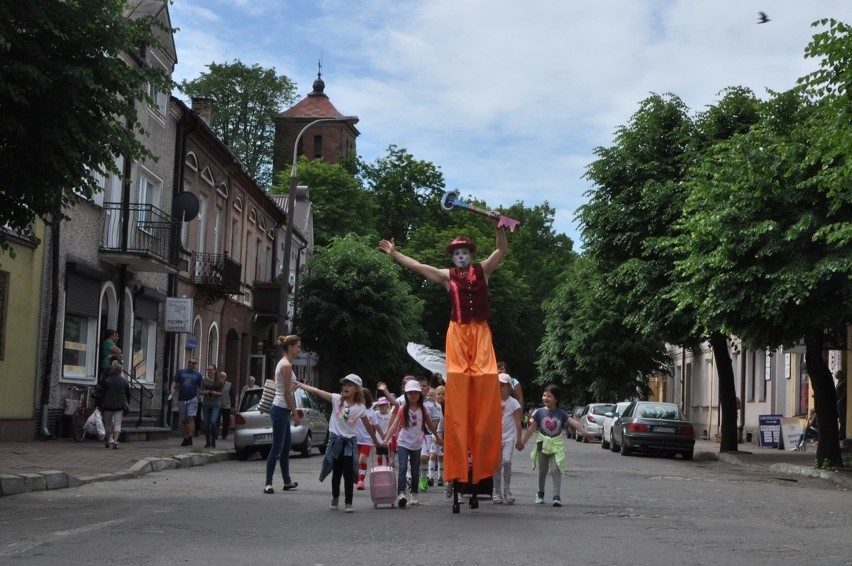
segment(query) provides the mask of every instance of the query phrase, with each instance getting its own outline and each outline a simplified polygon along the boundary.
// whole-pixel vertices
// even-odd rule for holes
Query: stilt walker
[[[381,249],[402,266],[447,289],[451,305],[451,317],[446,339],[447,376],[446,385],[444,451],[444,480],[458,484],[466,482],[476,483],[492,475],[501,463],[501,402],[496,361],[488,319],[491,313],[488,298],[488,279],[509,251],[504,225],[497,221],[496,248],[488,258],[479,264],[471,262],[477,248],[467,236],[456,237],[445,249],[452,257],[455,268],[441,269],[424,264],[397,251],[393,240],[382,240],[379,245]],[[470,501],[471,509],[478,506],[475,486]],[[454,512],[458,512],[457,493],[454,493]]]

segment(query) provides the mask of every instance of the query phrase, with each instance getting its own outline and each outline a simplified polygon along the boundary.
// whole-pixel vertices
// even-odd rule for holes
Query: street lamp
[[[299,143],[303,134],[314,125],[324,122],[357,122],[359,118],[352,116],[333,117],[317,119],[305,125],[296,137],[293,149],[293,157],[289,182],[289,190],[286,203],[286,222],[283,255],[279,302],[279,312],[277,328],[279,336],[288,334],[287,319],[289,296],[289,285],[290,257],[292,245],[293,229],[293,218],[295,203],[295,196],[297,185],[297,163]]]

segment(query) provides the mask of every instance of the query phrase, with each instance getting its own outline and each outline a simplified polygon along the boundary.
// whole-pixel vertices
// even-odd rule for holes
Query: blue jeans
[[[218,419],[220,410],[220,406],[210,406],[202,405],[203,411],[205,434],[207,444],[215,443]]]
[[[419,489],[420,466],[421,450],[413,450],[398,446],[398,460],[399,468],[398,472],[397,489],[398,494],[405,494],[406,484],[406,477],[408,471],[409,461],[411,466],[411,494],[417,494]]]
[[[272,445],[267,459],[266,472],[266,485],[271,485],[272,483],[276,462],[280,462],[280,467],[283,479],[285,485],[290,484],[291,480],[289,470],[289,456],[291,449],[291,437],[290,418],[291,410],[273,405],[270,411],[270,419],[272,423]]]

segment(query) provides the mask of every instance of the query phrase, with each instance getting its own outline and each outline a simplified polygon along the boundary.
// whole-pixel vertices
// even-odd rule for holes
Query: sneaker
[[[437,486],[444,486],[444,482],[442,478],[440,478],[439,477]]]
[[[191,439],[189,438],[184,438],[180,446],[183,447],[187,446],[191,444]]]
[[[359,480],[356,485],[356,489],[359,490],[364,490],[365,488],[365,484],[364,480]]]
[[[500,495],[496,494],[495,493],[492,497],[492,503],[497,504],[502,504],[503,502],[503,500]]]
[[[424,492],[428,490],[428,479],[425,477],[421,477],[419,481],[419,490],[420,492]]]
[[[515,499],[511,493],[507,491],[504,495],[503,499],[504,503],[508,504],[510,505],[514,503]]]
[[[330,504],[329,509],[332,510],[336,510],[340,509],[338,504],[339,502],[338,498],[333,498]]]
[[[414,505],[418,505],[419,503],[419,501],[417,497],[417,494],[412,494],[410,498],[409,504],[413,506]]]
[[[427,477],[427,483],[429,487],[435,486],[434,485],[435,482],[434,482],[433,478],[429,477],[428,479]]]
[[[553,497],[553,501],[552,503],[554,507],[561,507],[562,505],[560,496],[555,496]]]
[[[193,445],[193,441],[192,437],[190,437],[186,440],[188,440],[187,446],[191,446]]]
[[[408,502],[407,498],[406,498],[405,494],[399,494],[398,498],[397,499],[397,503],[400,509],[404,509],[406,506]]]
[[[215,449],[216,447],[216,443],[214,439],[211,443],[211,448]]]
[[[351,503],[347,503],[344,507],[344,512],[346,513],[350,513],[354,512],[354,508],[352,504]]]
[[[544,502],[544,494],[542,493],[537,493],[535,500],[535,504],[543,504]]]
[[[452,489],[453,491],[452,483],[447,483],[445,487],[445,496],[448,498],[452,497]]]
[[[119,449],[119,442],[115,442],[112,444],[112,448],[115,449]]]

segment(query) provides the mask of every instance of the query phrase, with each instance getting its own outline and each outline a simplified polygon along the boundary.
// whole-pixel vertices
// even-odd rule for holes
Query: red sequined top
[[[449,270],[450,281],[449,296],[452,308],[451,315],[451,320],[462,324],[474,321],[485,321],[490,318],[491,312],[488,297],[488,287],[482,266],[476,262],[463,277],[460,270],[456,267]]]

